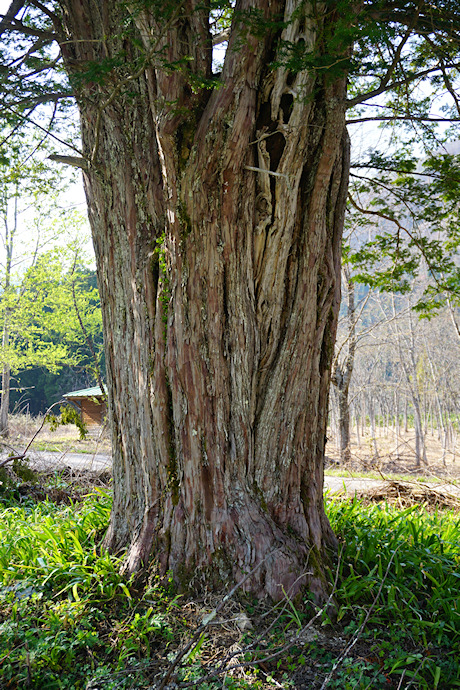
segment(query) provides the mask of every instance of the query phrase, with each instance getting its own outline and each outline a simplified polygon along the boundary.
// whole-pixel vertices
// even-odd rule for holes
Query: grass
[[[330,502],[329,513],[332,525],[343,541],[343,557],[340,568],[339,587],[335,596],[339,604],[337,621],[345,624],[344,631],[348,637],[357,633],[364,619],[369,617],[359,639],[368,646],[367,668],[362,677],[369,680],[372,673],[380,672],[381,680],[367,687],[389,687],[401,676],[418,688],[449,688],[460,687],[460,574],[458,570],[460,559],[460,529],[458,513],[444,512],[429,514],[417,505],[401,511],[385,505],[363,506],[359,501],[347,502]],[[362,683],[351,687],[366,687]]]
[[[242,630],[229,622],[231,610],[227,607],[200,633],[203,610],[208,613],[216,603],[190,601],[176,596],[169,582],[160,582],[153,573],[141,584],[125,580],[119,573],[120,559],[99,549],[98,545],[109,520],[111,497],[107,488],[91,489],[81,502],[65,506],[47,501],[37,503],[19,496],[12,488],[4,491],[0,506],[0,688],[136,688],[155,688],[184,643],[191,641],[191,647],[176,666],[172,679],[178,687],[221,688],[300,688],[375,689],[406,688],[439,689],[460,687],[460,529],[458,514],[446,511],[429,514],[418,505],[402,511],[384,504],[365,506],[358,501],[329,500],[328,514],[341,543],[340,556],[329,572],[331,583],[338,574],[335,613],[322,611],[312,625],[311,602],[287,602],[271,610],[265,603],[241,598],[232,613],[242,608],[254,627]],[[221,660],[231,652],[235,655],[222,666],[220,675],[212,677]],[[235,662],[249,666],[228,671]]]
[[[52,441],[37,441],[32,444],[32,450],[47,452],[56,452],[65,454],[69,453],[90,454],[96,454],[101,453],[106,454],[110,454],[110,450],[107,450],[106,444],[101,451],[96,442],[90,439],[89,441],[70,441],[67,439],[56,439]]]
[[[45,423],[39,434],[32,443],[31,450],[65,453],[73,452],[90,454],[97,453],[111,454],[111,444],[106,432],[93,438],[90,434],[85,440],[81,440],[78,428],[73,424],[63,425],[52,431],[49,423]],[[27,414],[14,414],[9,416],[9,424],[10,430],[9,443],[18,453],[23,449],[41,426],[43,421],[43,416],[33,417]]]
[[[0,687],[70,688],[95,687],[100,683],[106,688],[132,687],[134,677],[143,678],[143,659],[150,656],[156,637],[165,642],[170,635],[167,623],[168,612],[174,604],[174,597],[166,598],[160,586],[145,586],[140,596],[132,587],[119,573],[120,559],[98,549],[98,544],[108,522],[111,500],[106,488],[90,493],[80,505],[60,506],[47,501],[38,504],[10,505],[0,512],[0,621]]]

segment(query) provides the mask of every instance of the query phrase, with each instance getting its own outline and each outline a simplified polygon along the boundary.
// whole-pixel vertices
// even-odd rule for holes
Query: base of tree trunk
[[[197,592],[207,588],[219,591],[241,581],[241,591],[260,597],[268,596],[275,601],[282,600],[287,595],[291,598],[308,590],[317,604],[322,605],[330,594],[330,584],[326,576],[326,569],[337,548],[337,540],[331,529],[323,508],[310,512],[311,523],[309,527],[304,516],[290,515],[288,528],[276,524],[266,507],[252,497],[242,501],[225,515],[219,522],[211,525],[202,520],[200,524],[192,526],[181,519],[174,519],[173,515],[182,516],[181,506],[165,505],[165,513],[171,515],[171,523],[159,530],[155,514],[147,515],[136,539],[128,544],[123,568],[126,575],[142,571],[147,563],[157,567],[162,577],[171,573],[180,592]],[[122,546],[113,529],[109,529],[103,545],[110,551],[119,552]]]

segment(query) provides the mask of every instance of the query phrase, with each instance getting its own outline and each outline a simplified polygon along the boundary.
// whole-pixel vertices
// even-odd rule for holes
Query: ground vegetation
[[[399,503],[392,484],[388,491],[361,500],[326,497],[326,510],[341,544],[337,557],[330,565],[335,607],[316,607],[309,597],[292,599],[289,589],[276,607],[243,594],[240,589],[202,593],[202,597],[178,596],[172,581],[160,578],[153,563],[142,582],[120,576],[120,558],[97,547],[110,518],[110,476],[60,470],[31,476],[19,465],[2,476],[0,488],[0,614],[1,686],[41,688],[168,688],[245,688],[297,690],[304,688],[452,688],[460,686],[458,587],[458,503],[430,511],[430,492],[405,492],[405,507]]]

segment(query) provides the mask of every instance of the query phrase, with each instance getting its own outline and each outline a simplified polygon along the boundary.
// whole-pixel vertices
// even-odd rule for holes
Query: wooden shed
[[[98,385],[96,387],[70,392],[63,395],[65,399],[70,401],[77,405],[80,410],[82,421],[89,427],[102,426],[107,412],[107,408],[104,399],[104,395]]]

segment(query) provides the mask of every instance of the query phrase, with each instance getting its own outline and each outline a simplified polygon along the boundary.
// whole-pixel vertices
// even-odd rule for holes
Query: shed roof
[[[96,386],[94,387],[80,390],[67,393],[62,396],[65,398],[77,398],[104,397],[100,386]]]

